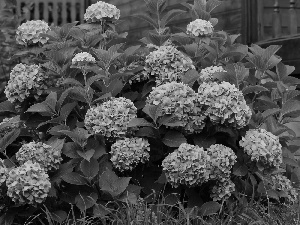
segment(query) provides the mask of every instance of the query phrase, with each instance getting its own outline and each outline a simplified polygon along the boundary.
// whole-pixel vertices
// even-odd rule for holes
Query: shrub
[[[166,1],[146,0],[148,12],[135,16],[148,21],[153,27],[139,45],[126,45],[126,34],[118,34],[116,25],[121,13],[115,6],[102,2],[91,5],[86,11],[84,24],[70,23],[59,27],[33,26],[36,22],[28,22],[20,27],[28,26],[28,30],[20,30],[21,47],[26,47],[25,51],[19,52],[13,57],[29,61],[17,64],[11,71],[10,79],[5,89],[7,100],[0,103],[0,136],[0,222],[24,224],[31,218],[37,218],[39,225],[50,219],[52,223],[67,224],[77,221],[92,222],[153,224],[209,224],[250,223],[249,215],[266,215],[255,207],[280,209],[297,207],[297,190],[299,182],[299,163],[295,153],[299,150],[297,133],[289,123],[295,123],[300,115],[297,86],[300,80],[291,76],[294,68],[283,64],[276,54],[280,46],[271,46],[265,49],[255,45],[247,46],[234,42],[237,36],[214,30],[217,20],[209,14],[220,3],[212,0],[186,4],[193,21],[185,32],[173,34],[168,26],[172,19],[187,12],[178,8],[167,12]],[[71,220],[67,212],[72,212]]]

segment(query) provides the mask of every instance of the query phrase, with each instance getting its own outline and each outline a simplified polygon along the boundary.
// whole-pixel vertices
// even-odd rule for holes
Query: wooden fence
[[[257,8],[258,16],[258,41],[292,35],[297,35],[300,31],[300,1],[294,0],[258,0],[257,2],[258,10]]]
[[[26,6],[31,10],[24,14],[27,20],[44,20],[50,24],[59,25],[69,22],[78,21],[83,21],[83,18],[87,4],[87,0],[17,0],[17,12],[19,16],[24,13],[22,9]]]

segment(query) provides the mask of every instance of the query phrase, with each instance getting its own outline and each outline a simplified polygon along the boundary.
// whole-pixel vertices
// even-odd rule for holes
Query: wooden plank
[[[290,4],[289,15],[290,15],[289,20],[289,33],[292,34],[296,34],[297,32],[297,16],[295,8],[295,0],[290,0]]]
[[[40,18],[39,12],[40,14],[39,5],[39,0],[34,0],[34,20],[39,20]]]
[[[49,22],[49,1],[47,0],[43,0],[43,15],[44,21]]]
[[[18,16],[21,16],[22,13],[21,8],[21,0],[19,0],[18,2],[17,0],[16,11]]]
[[[76,1],[72,0],[70,2],[71,6],[70,4],[71,18],[71,22],[77,21],[76,20]]]
[[[61,17],[62,15],[62,24],[63,24],[67,23],[67,0],[61,0],[62,6]]]
[[[274,0],[274,9],[272,17],[273,19],[273,25],[272,23],[273,31],[273,37],[278,37],[282,35],[281,33],[282,27],[281,22],[281,18],[280,11],[279,2],[278,0]]]
[[[52,0],[53,6],[52,12],[53,20],[54,25],[57,26],[58,24],[58,1],[56,0]]]

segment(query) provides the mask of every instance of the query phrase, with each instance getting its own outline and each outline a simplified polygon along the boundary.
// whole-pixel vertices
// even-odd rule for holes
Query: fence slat
[[[289,19],[289,33],[292,34],[296,34],[297,32],[297,14],[295,8],[295,0],[290,0],[290,4],[289,15],[290,16]]]
[[[71,11],[71,22],[77,21],[76,20],[76,1],[72,0],[71,2],[70,0],[71,5],[70,9]]]
[[[83,0],[79,1],[80,5],[80,13],[79,11],[80,15],[80,22],[83,23],[84,21],[85,6],[85,2],[86,1]]]
[[[263,40],[264,38],[264,22],[263,18],[264,6],[263,1],[257,1],[257,13],[258,11],[257,15],[258,31],[258,40]]]
[[[49,21],[49,4],[48,0],[43,0],[43,20],[47,22]]]
[[[58,24],[58,1],[56,0],[52,0],[53,6],[52,12],[53,18],[53,22],[56,27]]]
[[[21,11],[21,1],[19,1],[21,0],[17,1],[16,11],[18,16],[21,16],[22,12]]]
[[[280,9],[278,0],[275,0],[274,2],[273,21],[273,37],[276,37],[274,38],[281,36],[282,33],[281,28],[281,22]]]
[[[39,5],[39,0],[34,0],[34,20],[39,20],[40,18],[39,12],[40,14]]]
[[[62,24],[68,23],[67,22],[67,1],[65,0],[61,0],[62,4],[62,13],[61,11],[62,15]]]

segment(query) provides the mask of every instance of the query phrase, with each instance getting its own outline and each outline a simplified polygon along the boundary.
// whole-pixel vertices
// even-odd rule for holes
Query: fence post
[[[58,4],[57,0],[52,0],[53,4],[52,12],[53,18],[53,22],[56,27],[58,24]]]
[[[278,0],[275,0],[274,4],[273,21],[273,37],[276,37],[274,38],[281,36],[282,31],[281,30],[282,26],[281,28],[281,22],[280,9]]]
[[[43,20],[48,23],[49,19],[49,4],[48,0],[44,0],[43,3]]]
[[[76,5],[77,1],[76,0],[72,0],[71,2],[70,0],[71,8],[70,6],[71,16],[71,22],[77,21],[76,20]]]
[[[290,16],[289,19],[289,33],[292,34],[296,34],[297,32],[297,14],[295,8],[295,0],[290,0],[290,4],[289,15]]]
[[[35,0],[34,3],[34,20],[39,20],[40,18],[39,12],[40,14],[39,5],[39,0]]]

